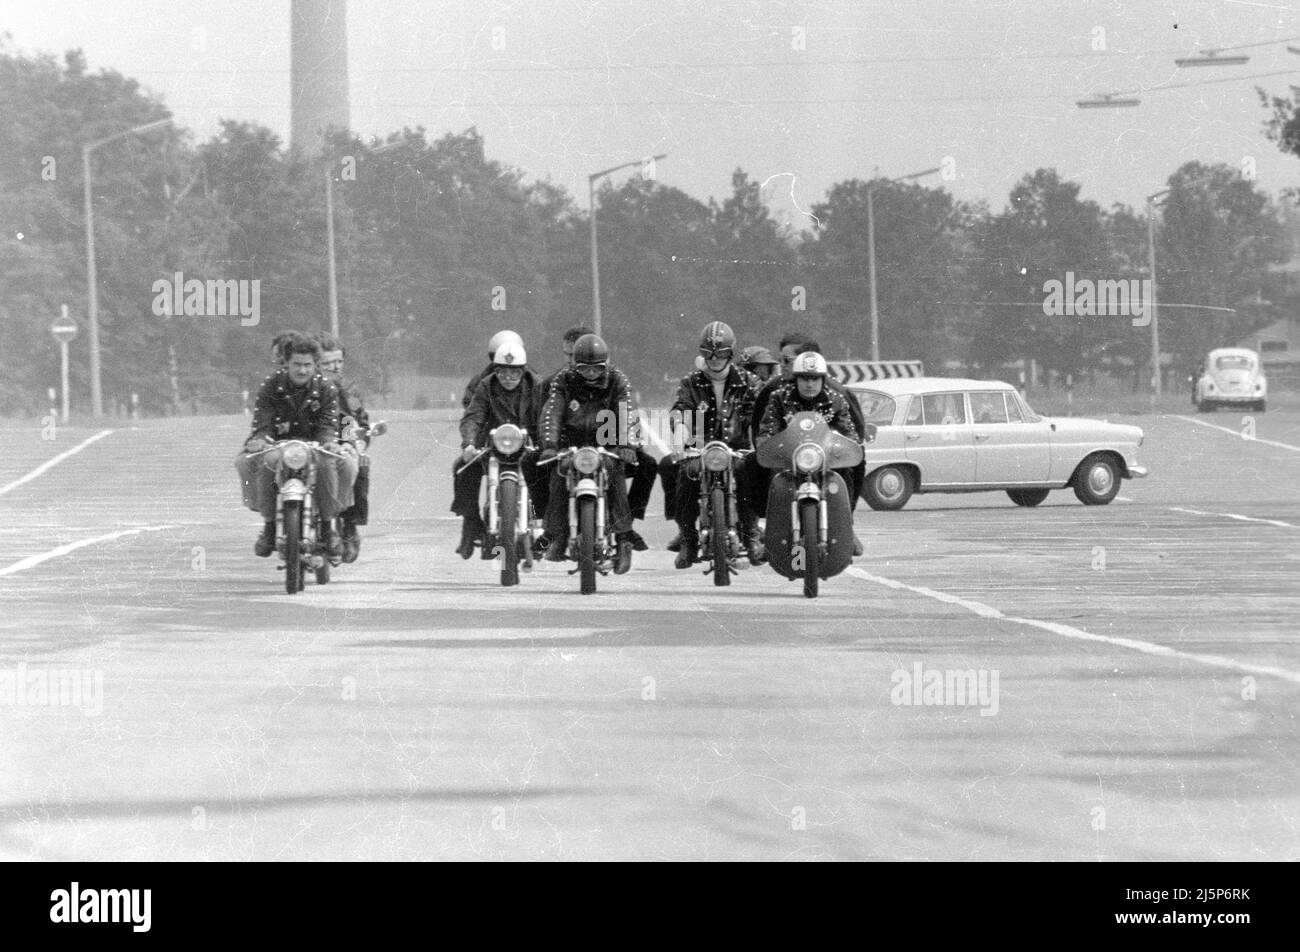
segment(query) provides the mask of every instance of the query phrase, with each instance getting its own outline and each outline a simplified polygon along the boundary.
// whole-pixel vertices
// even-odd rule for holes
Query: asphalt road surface
[[[290,598],[272,560],[252,556],[259,518],[241,507],[232,460],[247,427],[243,418],[151,421],[102,429],[5,428],[0,483],[0,859],[874,859],[1077,860],[1300,859],[1300,412],[1258,415],[1254,440],[1242,438],[1241,414],[1142,417],[1149,479],[1127,483],[1111,506],[1084,508],[1067,489],[1034,510],[1017,508],[1002,494],[916,497],[902,513],[857,512],[867,553],[812,600],[766,567],[746,570],[725,590],[697,571],[674,571],[657,488],[632,573],[601,579],[599,594],[583,598],[566,566],[541,564],[514,590],[501,589],[492,563],[455,557],[459,523],[448,514],[454,426],[448,413],[396,414],[375,449],[372,513],[360,560]],[[976,692],[955,680],[927,696],[920,688],[947,672],[973,672]],[[61,678],[64,704],[48,703]]]

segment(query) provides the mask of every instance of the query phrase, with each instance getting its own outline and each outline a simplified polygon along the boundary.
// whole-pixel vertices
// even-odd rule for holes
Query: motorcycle
[[[699,508],[699,549],[697,561],[710,563],[703,574],[712,574],[715,586],[728,586],[731,574],[739,574],[736,564],[741,554],[735,473],[735,466],[752,451],[735,451],[723,441],[711,441],[701,449],[686,449],[683,454],[683,467],[699,468],[700,503]]]
[[[804,596],[811,598],[818,596],[819,581],[838,575],[853,559],[853,524],[848,487],[835,469],[854,467],[864,459],[863,445],[832,430],[818,413],[802,412],[795,415],[787,428],[764,441],[756,452],[759,465],[775,470],[768,496],[765,542],[770,566],[789,580],[802,578]]]
[[[284,570],[286,594],[295,594],[304,590],[306,573],[314,572],[317,585],[329,583],[332,563],[327,555],[324,541],[326,522],[315,503],[314,492],[316,481],[315,451],[337,458],[341,455],[323,449],[320,443],[300,440],[287,440],[274,443],[250,456],[267,456],[268,461],[273,461],[277,491],[276,517],[277,521],[276,550],[284,562],[276,568]]]
[[[519,570],[531,571],[533,567],[533,543],[530,496],[522,466],[524,455],[531,448],[524,430],[513,424],[506,423],[490,430],[488,443],[482,450],[457,470],[458,474],[487,455],[485,505],[483,522],[486,529],[484,547],[485,557],[500,558],[500,581],[502,586],[513,586],[519,584]]]
[[[567,448],[543,465],[557,464],[565,477],[569,501],[569,518],[570,536],[567,550],[569,559],[578,561],[578,567],[569,573],[580,573],[580,590],[583,595],[596,592],[596,574],[607,575],[617,555],[617,542],[607,520],[607,493],[609,473],[605,457],[618,462],[619,455],[603,448],[587,446]]]

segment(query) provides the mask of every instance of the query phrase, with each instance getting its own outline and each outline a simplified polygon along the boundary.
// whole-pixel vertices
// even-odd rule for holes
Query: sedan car
[[[1084,505],[1106,505],[1118,494],[1121,479],[1144,477],[1148,471],[1137,463],[1136,451],[1145,437],[1139,427],[1079,418],[1050,418],[1037,415],[1014,387],[1006,382],[923,377],[852,383],[846,387],[859,401],[867,423],[876,425],[875,440],[867,445],[863,497],[874,510],[900,510],[914,493],[1004,491],[1018,506],[1039,506],[1053,489],[1071,488]]]
[[[1264,413],[1266,408],[1267,385],[1258,354],[1246,348],[1220,348],[1209,352],[1194,383],[1192,400],[1199,412],[1209,412],[1221,407],[1237,407]]]

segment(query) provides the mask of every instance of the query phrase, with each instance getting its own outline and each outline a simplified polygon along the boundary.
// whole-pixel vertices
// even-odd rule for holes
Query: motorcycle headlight
[[[701,459],[704,469],[714,472],[724,471],[729,468],[731,454],[726,446],[719,444],[711,444],[704,449]]]
[[[819,471],[823,468],[825,461],[825,453],[819,445],[809,443],[801,446],[797,449],[794,455],[795,468],[801,473],[807,474]]]
[[[298,442],[293,442],[284,447],[282,453],[282,461],[285,466],[295,470],[303,468],[307,463],[309,456],[309,449],[305,444]]]
[[[596,472],[600,466],[600,455],[598,451],[589,447],[580,448],[573,456],[573,467],[580,473],[589,475]]]
[[[514,454],[523,444],[523,433],[520,428],[512,424],[503,424],[495,429],[492,433],[492,439],[494,447],[500,454],[508,456]]]

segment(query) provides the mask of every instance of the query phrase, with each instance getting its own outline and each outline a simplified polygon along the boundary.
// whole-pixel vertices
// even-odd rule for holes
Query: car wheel
[[[1036,507],[1048,497],[1050,490],[1046,489],[1011,489],[1006,491],[1009,497],[1016,505],[1024,507]]]
[[[870,473],[866,478],[863,488],[863,496],[871,508],[878,511],[893,511],[903,508],[914,491],[914,479],[910,470],[902,467],[894,466],[885,466]]]
[[[1121,479],[1119,469],[1113,458],[1105,455],[1094,455],[1085,459],[1076,470],[1073,482],[1073,489],[1078,499],[1086,505],[1106,505],[1118,494]]]

